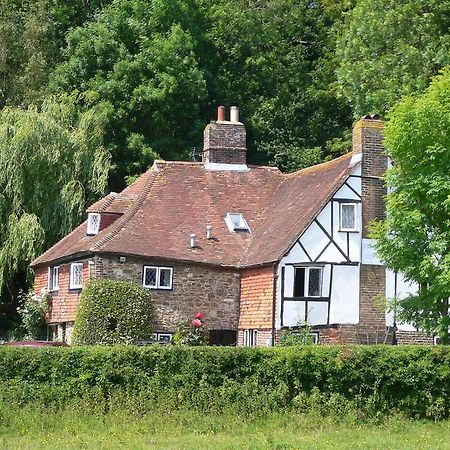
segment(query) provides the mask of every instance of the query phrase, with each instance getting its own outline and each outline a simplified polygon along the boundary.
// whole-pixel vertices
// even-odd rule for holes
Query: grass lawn
[[[177,412],[140,416],[123,413],[95,414],[86,414],[68,410],[56,413],[37,411],[31,408],[19,409],[2,405],[0,409],[0,449],[154,449],[284,449],[409,449],[450,449],[450,422],[409,421],[405,419],[394,417],[377,424],[359,423],[349,417],[339,420],[292,412],[273,414],[258,418],[248,418],[235,415],[209,416],[191,412]]]

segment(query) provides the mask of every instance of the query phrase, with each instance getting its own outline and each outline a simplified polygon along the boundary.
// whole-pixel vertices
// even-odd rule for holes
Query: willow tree
[[[17,274],[26,274],[29,280],[28,266],[31,260],[78,224],[87,201],[92,201],[105,191],[110,163],[110,158],[103,146],[103,138],[107,109],[99,105],[94,108],[81,111],[76,107],[74,98],[65,96],[45,100],[40,109],[33,107],[26,109],[4,108],[0,113],[0,292],[13,296],[17,291]]]
[[[449,336],[450,319],[449,310],[450,284],[450,69],[445,69],[439,76],[435,77],[428,90],[422,95],[406,97],[392,110],[386,132],[386,146],[393,161],[393,167],[388,171],[387,180],[390,192],[387,196],[387,220],[374,225],[374,235],[377,239],[376,248],[383,261],[390,269],[403,273],[408,281],[417,283],[421,288],[416,294],[412,294],[398,302],[398,316],[402,321],[412,323],[418,327],[439,335],[444,343],[450,343]]]

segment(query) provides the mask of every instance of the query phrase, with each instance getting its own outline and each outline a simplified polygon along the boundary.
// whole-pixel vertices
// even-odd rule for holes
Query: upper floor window
[[[173,281],[173,268],[168,267],[150,266],[144,266],[143,271],[143,286],[153,289],[163,289],[168,290],[172,289]]]
[[[87,228],[87,234],[90,235],[94,235],[98,233],[99,231],[101,215],[98,213],[89,213],[88,215]]]
[[[356,203],[340,203],[340,231],[357,231],[357,224],[356,217],[357,207]]]
[[[70,281],[69,288],[72,289],[81,289],[83,285],[83,263],[72,263],[70,266]]]
[[[230,231],[234,231],[238,230],[245,231],[250,231],[249,227],[242,213],[228,213],[226,217],[225,218],[226,223]]]
[[[294,284],[294,297],[321,297],[322,293],[322,277],[323,267],[295,267]]]
[[[49,290],[52,291],[58,291],[59,289],[59,266],[49,267]]]

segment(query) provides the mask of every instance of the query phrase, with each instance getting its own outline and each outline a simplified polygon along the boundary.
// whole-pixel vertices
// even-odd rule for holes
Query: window
[[[322,277],[322,267],[295,267],[294,284],[294,297],[321,297]]]
[[[172,340],[172,333],[158,332],[157,333],[153,333],[153,338],[154,342],[165,344],[169,344]]]
[[[255,347],[257,344],[257,330],[250,329],[248,330],[244,330],[244,346],[251,347]]]
[[[356,218],[356,203],[340,203],[340,231],[354,231],[357,229]]]
[[[164,289],[168,290],[172,289],[173,268],[153,266],[144,266],[143,273],[143,286],[153,289]]]
[[[89,235],[93,235],[98,234],[99,230],[100,224],[101,215],[97,213],[89,213],[88,215],[87,230],[87,234]]]
[[[59,266],[57,266],[49,268],[49,290],[52,291],[58,291],[59,289]]]
[[[225,216],[225,221],[230,231],[250,231],[249,227],[245,219],[241,213],[228,213],[226,217]]]
[[[70,266],[70,283],[69,288],[72,289],[81,289],[83,284],[83,263],[72,263]]]

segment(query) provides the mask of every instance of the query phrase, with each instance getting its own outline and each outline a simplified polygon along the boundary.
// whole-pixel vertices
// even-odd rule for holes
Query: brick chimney
[[[369,225],[373,220],[385,218],[385,207],[384,200],[387,190],[382,177],[387,169],[387,157],[384,153],[384,148],[382,144],[384,124],[378,115],[371,116],[365,115],[355,125],[353,131],[353,151],[355,156],[360,155],[361,161],[361,190],[362,212],[362,245],[360,275],[360,325],[372,338],[368,338],[372,343],[374,333],[383,332],[386,324],[385,314],[376,304],[376,298],[380,295],[384,296],[386,292],[386,269],[378,260],[372,249],[369,233]]]
[[[209,165],[246,165],[246,131],[244,125],[239,120],[239,112],[237,107],[232,106],[230,112],[230,121],[225,120],[225,107],[219,106],[218,110],[217,121],[212,120],[206,127],[204,131],[204,139],[203,162]]]

